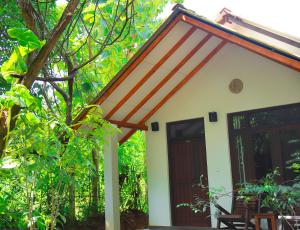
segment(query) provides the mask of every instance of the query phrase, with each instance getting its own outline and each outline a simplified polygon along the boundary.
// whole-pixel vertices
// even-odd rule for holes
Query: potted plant
[[[249,195],[252,196],[256,196],[260,201],[261,212],[274,213],[283,222],[287,222],[293,230],[292,226],[284,216],[295,216],[295,209],[300,206],[300,183],[298,179],[289,182],[278,183],[276,178],[280,176],[278,168],[273,172],[268,174],[257,183],[246,183],[242,185],[239,191],[239,196],[247,201]]]

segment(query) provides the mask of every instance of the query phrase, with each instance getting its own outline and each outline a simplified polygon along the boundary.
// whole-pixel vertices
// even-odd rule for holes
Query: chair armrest
[[[218,204],[215,204],[215,207],[222,213],[226,215],[230,215],[232,213],[229,212],[224,208]]]

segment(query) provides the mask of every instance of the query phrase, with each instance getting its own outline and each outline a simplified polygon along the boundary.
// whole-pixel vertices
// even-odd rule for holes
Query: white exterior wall
[[[235,45],[231,44],[227,44],[200,72],[179,91],[149,120],[148,125],[152,122],[159,121],[160,129],[158,132],[146,131],[149,199],[149,205],[150,225],[162,225],[167,226],[171,225],[169,186],[168,163],[166,125],[167,122],[204,117],[209,184],[210,187],[224,186],[227,191],[231,191],[232,183],[229,144],[227,122],[227,114],[229,113],[273,106],[300,102],[300,73],[250,52]],[[239,94],[234,94],[230,92],[228,87],[230,82],[233,78],[238,78],[242,80],[244,84],[244,90]],[[215,111],[218,113],[218,122],[212,124],[208,120],[208,112]],[[230,210],[230,199],[223,201],[223,205]],[[214,217],[212,223],[215,224]]]

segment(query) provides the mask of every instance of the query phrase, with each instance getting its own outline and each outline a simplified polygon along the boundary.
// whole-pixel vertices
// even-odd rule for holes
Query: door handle
[[[199,184],[202,185],[203,185],[203,183],[202,179],[203,175],[201,174],[199,178]]]
[[[203,183],[203,179],[204,175],[202,173],[199,178],[199,181],[198,186],[202,188],[205,188],[205,185]]]

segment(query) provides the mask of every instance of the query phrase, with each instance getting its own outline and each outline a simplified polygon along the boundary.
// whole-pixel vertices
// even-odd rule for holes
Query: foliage
[[[14,104],[22,105],[22,112],[19,113],[16,128],[9,133],[9,140],[6,149],[6,156],[2,159],[0,172],[2,180],[0,191],[0,199],[2,204],[1,206],[7,210],[1,210],[1,227],[14,227],[17,225],[21,228],[29,227],[34,225],[41,229],[45,229],[50,226],[54,227],[57,221],[65,221],[65,216],[67,212],[63,207],[68,207],[61,204],[67,201],[66,187],[72,182],[72,175],[74,174],[80,178],[92,169],[92,165],[90,157],[90,153],[95,146],[99,146],[103,139],[104,133],[108,133],[115,132],[113,127],[108,123],[101,119],[101,111],[96,107],[83,123],[88,129],[73,130],[63,122],[45,111],[41,105],[39,98],[33,97],[25,87],[17,84],[9,93],[9,97],[1,95],[0,102],[1,107],[8,107]],[[61,141],[68,138],[67,142]]]
[[[9,0],[2,0],[0,3],[0,49],[1,53],[0,58],[0,65],[5,61],[7,60],[16,44],[16,42],[8,36],[7,30],[14,27],[20,27],[23,25],[22,22],[22,18],[19,13],[19,9],[15,3],[13,3]]]
[[[115,131],[108,123],[101,119],[101,111],[98,106],[81,124],[88,128],[75,131],[44,110],[40,99],[32,96],[24,86],[17,85],[8,94],[0,97],[0,104],[2,108],[17,104],[22,105],[23,109],[18,118],[16,128],[10,134],[7,150],[7,156],[2,159],[0,166],[1,185],[0,190],[0,228],[13,228],[17,226],[22,229],[28,226],[34,226],[40,229],[46,229],[51,225],[64,224],[69,209],[67,188],[70,183],[75,183],[76,190],[78,195],[77,204],[77,214],[79,219],[86,218],[89,212],[90,196],[90,181],[94,168],[90,153],[96,145],[102,152],[103,136]],[[146,211],[144,164],[143,160],[144,152],[144,146],[142,141],[143,133],[139,132],[124,145],[120,147],[120,178],[127,178],[120,182],[121,190],[121,206],[123,210],[130,209],[137,209]],[[101,183],[99,212],[104,212],[103,162],[102,157],[100,166]],[[65,144],[60,140],[68,137],[69,141]],[[71,180],[74,173],[75,181]]]
[[[131,138],[125,143],[119,147],[119,158],[120,182],[121,204],[121,210],[138,210],[142,211],[147,212],[147,205],[146,194],[147,190],[146,183],[147,178],[146,173],[145,163],[144,161],[145,153],[144,136],[143,132],[139,131]]]
[[[9,78],[12,75],[21,75],[26,73],[27,71],[27,66],[24,58],[30,53],[37,49],[40,49],[45,43],[45,41],[40,41],[36,35],[30,30],[23,28],[13,28],[8,30],[8,35],[12,38],[16,40],[17,40],[20,45],[14,48],[14,50],[10,57],[7,61],[2,64],[1,69],[1,73],[5,80],[9,81],[9,82],[13,79]]]
[[[279,184],[276,180],[279,175],[280,177],[279,171],[275,170],[274,172],[268,174],[257,183],[248,183],[244,184],[239,193],[241,197],[247,199],[248,196],[255,196],[261,200],[261,207],[278,214],[283,215],[295,215],[295,208],[299,207],[300,195],[300,183],[296,180],[289,184]]]
[[[193,186],[197,186],[202,192],[200,193],[207,193],[208,197],[208,200],[205,200],[197,194],[194,194],[192,203],[182,203],[177,205],[178,209],[180,207],[187,207],[191,208],[194,213],[204,213],[209,209],[210,209],[211,204],[217,204],[219,200],[225,197],[230,197],[232,192],[225,192],[225,191],[224,187],[220,186],[221,187],[209,187],[201,183],[193,185]]]
[[[287,167],[296,173],[300,173],[300,152],[296,152],[291,155],[292,159],[288,161],[287,162]]]
[[[264,177],[257,183],[245,183],[239,186],[238,191],[238,199],[242,199],[246,202],[253,199],[254,197],[260,200],[260,209],[267,211],[271,211],[282,216],[285,215],[295,215],[295,209],[299,207],[300,201],[300,183],[298,177],[293,181],[289,181],[285,183],[278,183],[277,180],[280,175],[278,168],[273,172],[268,174]],[[178,205],[177,207],[188,207],[192,209],[195,213],[200,212],[205,212],[209,208],[211,204],[217,204],[220,199],[224,197],[228,197],[232,196],[232,192],[225,192],[224,188],[220,187],[216,188],[209,188],[201,184],[197,184],[200,188],[208,193],[209,200],[203,200],[203,198],[198,196],[199,195],[195,193],[193,202],[189,203],[183,203]]]
[[[16,27],[17,28],[23,26],[22,22],[22,18],[20,16],[17,12],[19,12],[19,10],[16,4],[12,4],[12,2],[8,0],[2,0],[4,1],[0,1],[0,53],[1,51],[0,60],[0,65],[8,59],[17,43],[13,39],[8,36],[7,30],[10,28]],[[4,93],[5,91],[9,90],[10,86],[10,84],[4,80],[0,72],[0,94]]]

